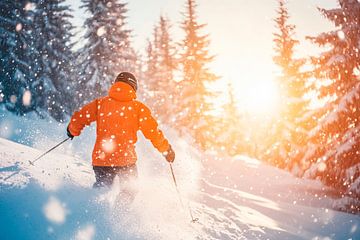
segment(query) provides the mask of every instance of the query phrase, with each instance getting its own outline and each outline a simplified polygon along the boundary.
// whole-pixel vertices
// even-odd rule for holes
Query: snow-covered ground
[[[334,193],[319,182],[294,178],[288,173],[267,165],[257,160],[241,156],[232,158],[217,159],[214,155],[199,152],[169,129],[164,131],[174,146],[177,156],[174,168],[185,206],[189,203],[195,217],[199,218],[198,223],[191,223],[188,211],[181,206],[173,184],[168,165],[146,140],[141,137],[137,146],[139,157],[139,180],[126,186],[138,192],[132,204],[123,204],[121,190],[124,186],[117,182],[112,189],[95,190],[91,188],[94,178],[90,162],[90,154],[94,138],[92,129],[87,129],[82,135],[38,161],[32,166],[28,162],[65,137],[64,125],[28,118],[19,118],[1,112],[0,125],[0,175],[0,239],[277,239],[298,239],[325,240],[360,239],[360,217],[332,210]],[[31,147],[10,141],[5,138],[20,142],[28,139],[25,143]]]

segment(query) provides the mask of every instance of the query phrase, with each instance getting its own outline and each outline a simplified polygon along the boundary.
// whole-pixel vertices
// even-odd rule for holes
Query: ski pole
[[[50,152],[61,145],[65,142],[71,138],[69,137],[65,139],[59,143],[48,150],[32,161],[30,159],[29,162],[31,165],[34,165],[35,162]]]
[[[172,165],[173,164],[169,163],[170,168],[173,180],[175,185],[176,191],[177,191],[180,202],[183,208],[185,208],[183,203],[181,195],[179,190],[178,187],[174,172],[172,166]],[[191,218],[191,222],[193,222],[193,223],[198,221],[199,220],[198,218],[194,218],[190,207],[189,202],[187,206],[188,208],[189,214]]]

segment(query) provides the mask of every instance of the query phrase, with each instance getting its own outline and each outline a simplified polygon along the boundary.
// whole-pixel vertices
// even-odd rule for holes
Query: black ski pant
[[[108,166],[93,166],[93,168],[95,175],[96,181],[93,186],[95,188],[106,186],[110,187],[113,183],[115,177],[118,176],[121,182],[128,181],[132,179],[136,179],[138,175],[137,171],[137,167],[134,163],[134,165],[126,166],[116,166],[112,167]]]

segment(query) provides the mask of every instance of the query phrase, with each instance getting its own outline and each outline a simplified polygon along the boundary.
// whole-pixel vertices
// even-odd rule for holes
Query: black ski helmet
[[[137,80],[134,75],[128,72],[121,72],[116,78],[115,82],[124,82],[128,84],[136,91],[137,91]]]

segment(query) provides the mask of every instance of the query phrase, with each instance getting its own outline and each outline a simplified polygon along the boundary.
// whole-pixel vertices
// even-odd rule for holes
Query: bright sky
[[[270,81],[276,76],[276,69],[272,61],[273,51],[272,34],[275,30],[273,20],[276,15],[277,0],[197,0],[198,6],[197,11],[200,23],[207,23],[205,33],[210,33],[211,45],[211,53],[216,55],[216,59],[212,67],[215,73],[223,77],[223,81],[232,81],[240,103],[244,102],[241,96],[248,98],[257,94],[256,88],[263,85],[265,89],[272,88]],[[161,13],[168,17],[172,21],[175,40],[179,40],[183,34],[178,24],[182,21],[181,13],[185,8],[185,0],[128,0],[128,18],[129,26],[133,31],[133,40],[135,48],[140,51],[145,50],[146,41],[151,35],[154,23],[156,23]],[[329,8],[337,6],[336,0],[289,0],[288,5],[292,23],[296,24],[297,38],[302,41],[297,53],[301,55],[306,55],[314,51],[315,47],[306,40],[304,36],[313,35],[334,28],[318,11],[316,7]],[[84,15],[76,11],[77,22],[80,23]],[[69,0],[75,8],[80,3]],[[266,102],[266,97],[262,100]]]

